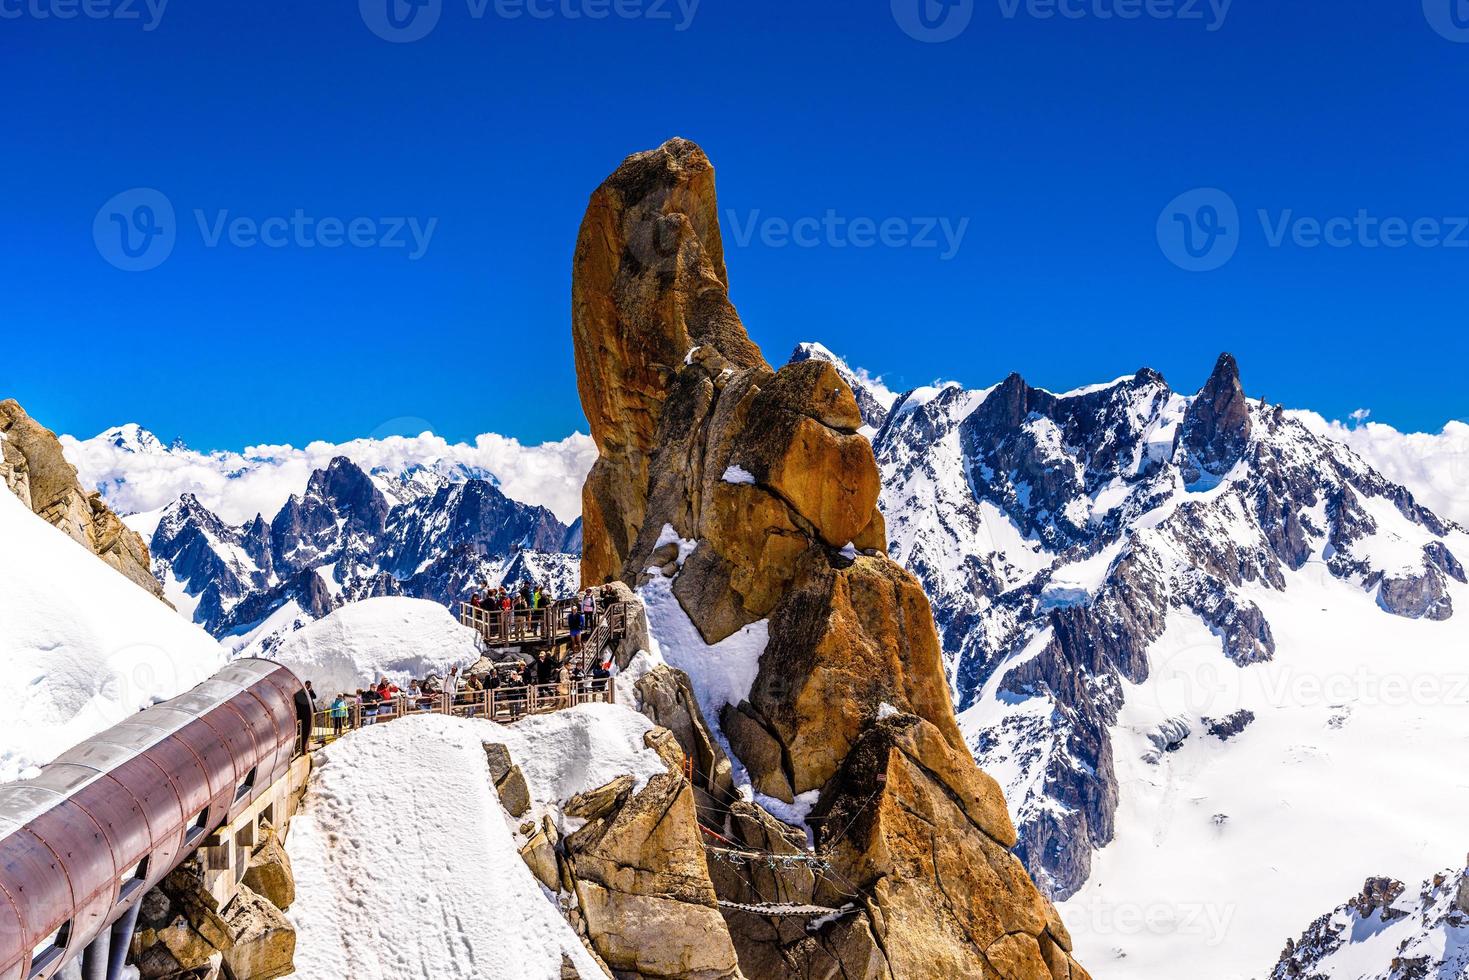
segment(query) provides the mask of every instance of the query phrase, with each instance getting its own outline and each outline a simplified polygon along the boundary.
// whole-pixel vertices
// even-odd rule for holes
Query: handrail
[[[476,606],[469,602],[461,601],[459,619],[462,625],[477,629],[489,644],[501,646],[524,643],[556,643],[571,636],[570,615],[580,607],[570,603],[558,603],[548,607],[509,609]],[[595,616],[604,611],[599,603]]]
[[[510,723],[534,714],[544,714],[588,703],[616,703],[615,678],[584,678],[565,683],[497,688],[492,690],[412,695],[401,694],[380,703],[350,702],[343,717],[334,717],[330,707],[313,712],[312,741],[314,746],[325,745],[348,732],[414,715],[437,714],[470,718],[482,718],[500,723]]]
[[[587,673],[592,654],[600,655],[601,651],[615,639],[625,634],[627,622],[627,604],[618,602],[608,606],[578,652],[578,667],[582,673]]]
[[[570,616],[577,608],[568,603],[540,609],[503,609],[475,606],[469,602],[460,602],[460,624],[476,629],[490,646],[543,643],[556,645],[571,638]],[[574,654],[574,664],[584,673],[588,672],[593,656],[625,633],[627,622],[627,603],[615,602],[604,605],[600,601],[594,614],[596,621],[589,629],[583,624],[583,641]]]

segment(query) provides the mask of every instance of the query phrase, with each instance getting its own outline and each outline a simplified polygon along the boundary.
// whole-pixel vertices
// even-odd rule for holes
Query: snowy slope
[[[1218,638],[1194,618],[1173,612],[1163,637],[1148,650],[1153,672],[1143,685],[1128,685],[1117,723],[1110,731],[1120,793],[1115,839],[1095,855],[1089,880],[1078,894],[1058,906],[1082,959],[1097,976],[1120,980],[1174,977],[1179,963],[1191,963],[1191,977],[1239,980],[1263,976],[1292,928],[1338,903],[1369,875],[1388,868],[1412,881],[1425,878],[1469,845],[1469,775],[1461,761],[1469,739],[1469,615],[1441,623],[1401,620],[1384,615],[1370,597],[1316,563],[1289,574],[1285,592],[1259,587],[1248,590],[1275,628],[1276,659],[1241,670],[1222,658]],[[1182,720],[1191,733],[1156,764],[1146,762],[1150,735],[1169,719]],[[1243,708],[1256,719],[1227,741],[1208,733],[1203,719],[1224,719]]]
[[[1314,431],[1347,445],[1388,478],[1407,487],[1427,506],[1447,519],[1469,527],[1469,423],[1451,420],[1439,433],[1405,433],[1383,424],[1370,422],[1352,426],[1327,421],[1316,412],[1299,411],[1290,413]]]
[[[648,764],[646,749],[629,761],[627,729],[648,723],[612,706],[586,706],[606,709],[605,725],[584,709],[569,711],[519,732],[486,722],[435,716],[416,717],[362,730],[322,751],[304,810],[293,821],[288,847],[297,878],[298,900],[288,914],[298,931],[297,976],[310,980],[337,977],[359,980],[560,980],[565,959],[585,978],[603,974],[518,854],[512,823],[494,791],[483,743],[507,743],[516,762],[549,761],[551,773],[526,771],[533,795],[542,803],[547,793],[572,794]]]
[[[443,677],[452,666],[469,666],[482,656],[477,633],[459,624],[440,604],[404,597],[382,597],[349,604],[287,636],[270,654],[270,658],[291,668],[301,679],[309,679],[321,697],[366,688],[384,676],[405,690],[409,681],[435,674]]]
[[[225,655],[217,643],[33,513],[9,492],[0,489],[0,663],[6,671],[7,713],[0,731],[0,781],[11,780],[155,701],[170,698],[202,682],[223,666]]]

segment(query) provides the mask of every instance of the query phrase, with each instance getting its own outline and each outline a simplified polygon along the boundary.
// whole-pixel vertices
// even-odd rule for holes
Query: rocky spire
[[[1251,436],[1252,426],[1247,402],[1241,383],[1238,365],[1233,355],[1222,353],[1209,379],[1187,410],[1179,435],[1180,443],[1186,455],[1185,477],[1191,482],[1204,472],[1218,476],[1225,474],[1242,456]]]
[[[578,242],[573,293],[573,330],[581,396],[600,455],[584,489],[584,579],[591,584],[613,576],[638,585],[654,575],[671,576],[674,596],[707,642],[714,644],[754,621],[768,620],[770,640],[748,699],[723,711],[723,731],[758,789],[789,802],[801,794],[819,795],[810,821],[837,874],[807,880],[801,900],[835,908],[851,902],[832,882],[861,890],[856,911],[811,931],[734,931],[741,967],[748,976],[1002,976],[1019,980],[1084,979],[1059,919],[1010,851],[1017,840],[999,786],[975,765],[955,722],[931,610],[918,581],[887,557],[877,468],[854,394],[830,362],[812,359],[771,371],[729,302],[711,165],[697,145],[676,140],[629,158],[594,195]]]

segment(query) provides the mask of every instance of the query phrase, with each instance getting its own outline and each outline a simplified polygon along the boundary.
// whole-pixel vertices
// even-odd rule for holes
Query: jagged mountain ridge
[[[1409,980],[1432,977],[1441,980],[1460,980],[1469,975],[1469,872],[1459,869],[1437,873],[1423,883],[1415,895],[1404,883],[1386,878],[1368,879],[1359,895],[1313,922],[1298,939],[1290,939],[1269,980]]]
[[[404,595],[449,603],[485,582],[518,581],[531,578],[564,590],[574,588],[576,555],[563,551],[577,536],[545,509],[513,502],[486,480],[442,484],[432,491],[395,504],[372,477],[346,457],[340,457],[313,473],[303,494],[293,495],[269,523],[261,516],[240,527],[229,526],[188,493],[164,511],[153,534],[154,569],[170,598],[190,617],[218,637],[245,635],[280,613],[287,620],[318,618],[343,602],[384,595]]]
[[[1459,557],[1469,546],[1462,529],[1441,520],[1339,443],[1315,435],[1280,408],[1246,400],[1234,358],[1225,355],[1198,396],[1180,395],[1152,370],[1061,396],[1030,387],[1018,375],[982,392],[951,385],[908,391],[886,412],[874,443],[885,481],[882,502],[893,556],[917,574],[932,597],[963,722],[980,764],[1000,774],[1020,827],[1021,854],[1038,882],[1056,897],[1073,895],[1089,877],[1092,852],[1113,839],[1118,792],[1111,734],[1128,690],[1150,678],[1150,650],[1177,617],[1196,619],[1217,637],[1220,653],[1239,668],[1269,661],[1277,652],[1272,624],[1252,595],[1284,591],[1287,577],[1312,562],[1374,597],[1382,613],[1427,622],[1449,620],[1464,573]]]

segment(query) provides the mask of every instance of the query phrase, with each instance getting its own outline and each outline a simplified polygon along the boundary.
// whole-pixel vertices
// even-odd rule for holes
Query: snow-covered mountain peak
[[[229,525],[189,492],[163,510],[151,540],[157,574],[169,598],[182,612],[237,648],[253,645],[263,651],[289,631],[349,601],[382,595],[408,595],[450,604],[485,584],[529,580],[549,584],[564,595],[580,585],[572,533],[548,509],[510,501],[494,482],[475,479],[424,486],[401,502],[383,494],[382,483],[349,458],[338,456],[310,475],[304,493],[292,495],[269,523],[260,515],[240,526]]]
[[[1436,873],[1414,891],[1398,880],[1369,878],[1358,896],[1315,921],[1298,939],[1290,939],[1269,980],[1410,980],[1414,978],[1461,978],[1469,974],[1469,871],[1453,870]]]
[[[149,454],[160,455],[167,454],[170,450],[156,435],[136,423],[129,423],[106,430],[95,437],[96,441],[105,442],[116,449],[128,454]]]
[[[1037,882],[1057,897],[1076,896],[1067,919],[1094,955],[1118,947],[1117,937],[1089,928],[1087,898],[1103,876],[1104,895],[1143,900],[1163,875],[1187,892],[1266,859],[1275,867],[1322,838],[1326,810],[1352,794],[1357,771],[1344,762],[1292,768],[1316,732],[1355,724],[1367,742],[1387,740],[1405,724],[1441,732],[1458,724],[1445,714],[1361,703],[1346,694],[1321,707],[1273,692],[1302,677],[1322,684],[1330,670],[1422,670],[1441,676],[1445,657],[1425,658],[1443,628],[1463,637],[1469,534],[1430,511],[1340,442],[1278,406],[1250,400],[1237,360],[1225,354],[1199,393],[1179,393],[1153,369],[1057,395],[1013,375],[987,390],[940,384],[899,395],[872,441],[884,478],[882,501],[892,555],[920,576],[933,603],[963,728],[980,764],[1002,783],[1022,839],[1019,853]],[[1251,810],[1238,792],[1209,775],[1242,767],[1277,773],[1311,789],[1291,812],[1270,814],[1283,845],[1224,851],[1172,848],[1167,839],[1201,840]],[[1296,892],[1251,899],[1251,915],[1317,914],[1324,905],[1319,887],[1309,905]],[[1182,812],[1149,810],[1174,782],[1192,800]],[[1149,976],[1145,946],[1127,943],[1132,976]],[[1199,832],[1171,829],[1195,807],[1211,807]],[[1249,965],[1262,973],[1283,935],[1250,952]],[[1371,873],[1354,861],[1346,876]]]

